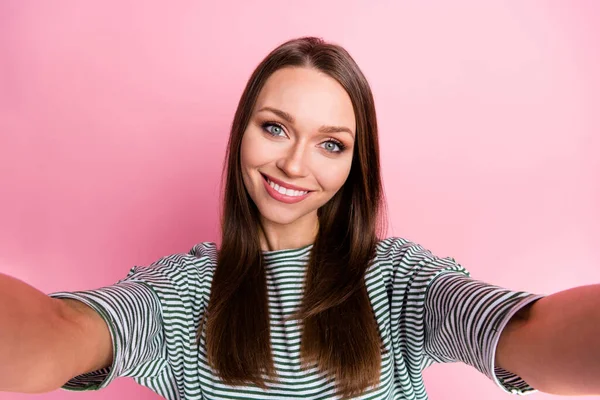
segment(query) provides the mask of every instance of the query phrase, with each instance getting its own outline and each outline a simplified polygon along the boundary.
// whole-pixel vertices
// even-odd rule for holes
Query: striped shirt
[[[113,364],[107,368],[75,377],[64,385],[62,389],[78,391],[102,389],[118,377],[129,377],[167,399],[328,399],[335,398],[335,381],[317,370],[300,368],[300,321],[283,322],[283,318],[295,312],[301,303],[304,277],[312,245],[299,248],[264,252],[269,303],[271,343],[278,380],[267,382],[267,388],[225,385],[207,363],[204,331],[198,346],[196,339],[198,328],[210,296],[211,283],[217,260],[217,247],[212,241],[194,245],[189,253],[166,256],[146,267],[133,267],[125,278],[113,285],[93,290],[51,293],[51,297],[77,299],[95,309],[108,325],[113,343]],[[494,365],[495,353],[500,334],[510,318],[521,308],[544,296],[513,291],[472,279],[466,270],[452,258],[440,258],[418,245],[401,238],[388,238],[378,242],[376,255],[369,265],[365,277],[368,294],[385,350],[382,354],[380,384],[369,389],[359,399],[428,399],[421,371],[434,363],[462,362],[471,365],[508,393],[525,394],[536,392],[523,379]]]

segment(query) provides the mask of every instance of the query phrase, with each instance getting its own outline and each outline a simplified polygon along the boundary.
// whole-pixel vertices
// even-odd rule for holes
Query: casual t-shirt
[[[253,386],[226,386],[207,362],[204,330],[198,346],[197,331],[210,297],[211,283],[217,263],[217,248],[214,243],[204,242],[194,246],[189,253],[166,256],[148,266],[132,268],[126,278],[110,286],[94,290],[52,293],[51,297],[77,299],[94,308],[109,326],[113,343],[113,364],[108,368],[75,377],[62,387],[67,390],[96,390],[106,387],[117,377],[130,377],[167,399],[335,399],[335,380],[314,369],[302,369],[300,358],[301,321],[283,319],[296,311],[302,300],[304,278],[312,244],[300,248],[264,252],[269,303],[271,344],[278,380],[268,382],[266,390]],[[494,365],[495,353],[501,332],[509,320],[518,310],[544,296],[510,290],[471,279],[469,272],[452,258],[440,258],[418,245],[401,238],[388,238],[378,242],[376,254],[365,274],[366,287],[385,350],[382,354],[380,383],[365,392],[359,399],[428,399],[421,372],[434,363],[461,362],[471,365],[508,393],[523,394],[536,392],[523,379]]]

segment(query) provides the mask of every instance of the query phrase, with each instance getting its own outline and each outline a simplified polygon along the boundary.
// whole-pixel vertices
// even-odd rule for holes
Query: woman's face
[[[329,201],[343,185],[350,172],[356,129],[354,112],[349,95],[337,81],[316,69],[299,67],[289,68],[279,69],[269,77],[259,95],[241,144],[241,167],[245,186],[264,219],[276,224],[289,224],[303,217],[316,218],[316,210]]]

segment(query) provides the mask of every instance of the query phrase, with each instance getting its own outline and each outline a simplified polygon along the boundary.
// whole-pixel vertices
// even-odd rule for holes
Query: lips
[[[313,190],[289,184],[267,175],[263,173],[261,173],[264,179],[272,182],[278,184],[278,185],[287,189],[302,191],[312,192]]]
[[[280,202],[288,204],[292,204],[297,203],[305,199],[306,197],[311,195],[312,191],[308,191],[301,195],[295,196],[291,196],[281,193],[273,188],[268,181],[271,179],[266,177],[268,176],[263,175],[263,181],[265,189],[270,196],[274,199]],[[298,188],[293,190],[299,190]]]

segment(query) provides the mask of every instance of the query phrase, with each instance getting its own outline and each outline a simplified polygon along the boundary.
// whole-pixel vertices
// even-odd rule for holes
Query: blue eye
[[[284,132],[282,127],[279,124],[266,122],[262,126],[262,128],[267,131],[267,132],[273,136],[279,136]]]
[[[346,147],[343,143],[333,138],[331,138],[326,141],[322,143],[323,148],[328,152],[332,154],[339,154],[345,151]],[[274,137],[280,137],[285,136],[285,132],[283,126],[278,123],[274,122],[264,122],[261,126],[268,134]]]
[[[331,139],[324,142],[325,147],[325,150],[331,153],[341,153],[345,150],[346,146],[342,143],[336,140]],[[336,146],[338,150],[335,150]]]

